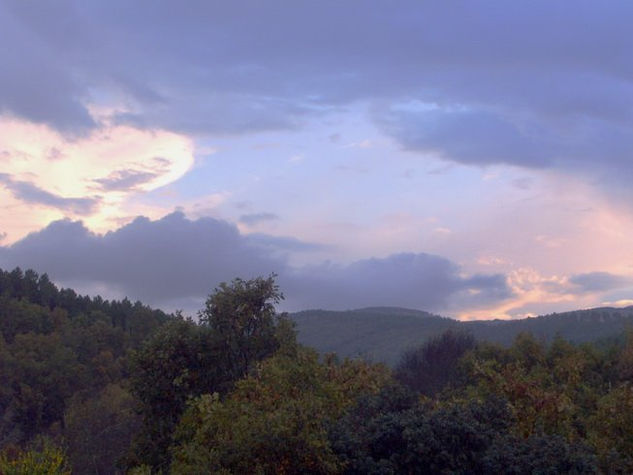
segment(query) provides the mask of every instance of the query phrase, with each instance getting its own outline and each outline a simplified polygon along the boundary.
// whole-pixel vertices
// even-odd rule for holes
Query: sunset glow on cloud
[[[12,242],[56,219],[70,218],[83,220],[94,229],[104,231],[116,226],[118,217],[129,214],[126,208],[128,198],[132,195],[147,192],[169,184],[181,178],[193,165],[193,149],[191,140],[180,135],[160,130],[146,131],[127,126],[103,126],[81,137],[65,137],[48,126],[3,116],[0,120],[0,136],[2,163],[0,197],[2,204],[5,242]]]
[[[0,82],[0,267],[33,267],[63,285],[77,285],[80,290],[136,298],[168,308],[195,309],[219,281],[277,272],[291,311],[313,307],[340,309],[373,305],[408,306],[466,319],[511,318],[602,305],[629,305],[633,299],[633,91],[630,60],[632,4],[623,1],[600,5],[583,1],[578,9],[549,2],[402,2],[396,6],[379,2],[272,3],[191,1],[187,4],[119,1],[38,5],[10,0],[0,5],[0,27],[16,50],[0,51],[4,69]],[[130,261],[145,271],[129,275]]]

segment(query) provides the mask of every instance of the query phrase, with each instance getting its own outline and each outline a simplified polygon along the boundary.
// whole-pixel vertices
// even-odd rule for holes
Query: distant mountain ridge
[[[395,307],[371,307],[344,311],[310,310],[298,312],[289,315],[297,324],[299,341],[324,353],[334,352],[343,357],[361,357],[383,362],[394,365],[403,351],[451,328],[469,331],[479,340],[509,345],[520,332],[529,332],[539,339],[549,341],[558,335],[570,341],[577,343],[615,338],[628,328],[633,328],[633,306],[622,308],[605,307],[552,314],[515,320],[484,320],[463,322],[418,310]]]

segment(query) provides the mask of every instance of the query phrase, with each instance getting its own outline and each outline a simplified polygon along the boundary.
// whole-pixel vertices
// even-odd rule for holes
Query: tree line
[[[399,473],[632,473],[633,465],[633,336],[605,345],[574,345],[559,337],[548,344],[524,332],[509,347],[478,341],[466,332],[451,329],[403,353],[395,368],[359,359],[338,359],[298,344],[292,320],[275,310],[283,296],[273,276],[223,283],[211,293],[196,320],[167,314],[136,303],[82,297],[53,285],[47,277],[18,270],[0,273],[0,473],[252,473],[378,474]]]

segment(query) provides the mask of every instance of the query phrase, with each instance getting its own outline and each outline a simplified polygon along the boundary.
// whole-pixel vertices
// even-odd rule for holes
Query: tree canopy
[[[258,473],[633,473],[633,336],[596,344],[576,345],[560,337],[548,342],[528,333],[520,334],[510,346],[482,342],[452,328],[405,351],[396,370],[360,359],[340,359],[297,344],[293,322],[275,309],[283,297],[272,276],[220,284],[209,296],[196,321],[178,314],[170,315],[128,300],[114,301],[79,296],[70,289],[58,289],[47,277],[19,269],[0,273],[0,472],[5,473]]]

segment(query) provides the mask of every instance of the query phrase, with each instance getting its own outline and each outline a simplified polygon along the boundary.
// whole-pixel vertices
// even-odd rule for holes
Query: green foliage
[[[481,472],[482,460],[493,439],[509,426],[509,414],[503,401],[489,400],[483,404],[475,402],[436,409],[427,404],[421,404],[404,389],[396,386],[388,386],[380,394],[365,397],[331,428],[330,435],[334,449],[343,464],[344,472],[349,474],[382,473],[474,473]]]
[[[633,338],[620,336],[597,345],[576,345],[559,336],[606,335],[594,330],[598,323],[620,329],[632,310],[601,309],[509,322],[463,324],[418,312],[390,308],[326,314],[325,325],[341,342],[354,336],[376,345],[376,353],[351,343],[348,354],[397,354],[399,332],[406,333],[406,345],[419,341],[415,328],[424,327],[426,336],[440,335],[404,355],[394,375],[408,387],[395,383],[387,367],[358,360],[338,361],[334,355],[322,356],[297,344],[293,322],[274,311],[283,297],[272,276],[221,284],[207,300],[199,323],[165,314],[129,300],[114,301],[79,296],[70,289],[57,289],[45,275],[18,269],[0,275],[0,473],[76,473],[208,473],[633,473]],[[474,344],[473,338],[460,332],[459,327],[469,327],[475,336],[492,335],[500,342],[518,334],[512,345]],[[314,325],[323,314],[306,312],[303,316]],[[536,337],[518,330],[534,328]]]
[[[0,450],[14,448],[32,459],[39,452],[27,448],[40,436],[64,437],[72,441],[68,458],[74,464],[78,459],[78,433],[93,434],[83,442],[100,447],[93,455],[99,459],[98,451],[108,451],[102,444],[107,440],[107,433],[99,434],[108,424],[98,416],[108,414],[107,408],[116,407],[120,401],[110,387],[123,385],[127,367],[127,353],[170,317],[165,314],[131,301],[105,301],[99,297],[91,298],[79,296],[70,289],[57,289],[45,274],[41,276],[30,270],[15,269],[11,272],[0,271],[0,415]],[[90,425],[90,408],[100,412],[91,419],[105,425],[100,429]],[[131,411],[132,400],[128,394],[128,410],[112,417],[119,418]]]
[[[483,396],[494,395],[507,399],[516,421],[516,432],[524,437],[545,434],[558,434],[570,439],[582,438],[586,429],[583,417],[584,411],[589,410],[594,401],[588,394],[592,394],[597,388],[586,387],[585,381],[592,379],[590,375],[592,368],[582,350],[559,341],[554,343],[548,355],[544,346],[528,334],[522,334],[517,337],[515,345],[507,349],[482,346],[470,357],[466,365],[470,368],[471,379],[477,388],[476,394]]]
[[[627,381],[610,391],[598,401],[597,411],[590,419],[589,439],[597,449],[604,467],[616,468],[623,473],[633,473],[633,387]]]
[[[134,457],[132,464],[146,463],[156,467],[165,467],[169,461],[167,449],[171,443],[173,430],[183,411],[188,398],[201,394],[214,391],[222,379],[221,370],[217,363],[220,358],[220,351],[213,332],[207,327],[198,325],[189,320],[175,319],[165,325],[138,351],[132,355],[132,374],[131,381],[133,393],[141,403],[141,413],[143,420],[143,429],[137,438],[133,447]]]
[[[275,335],[276,305],[284,298],[275,282],[275,274],[265,279],[260,277],[250,280],[234,279],[230,284],[222,283],[206,301],[205,308],[199,315],[201,323],[209,326],[218,337],[225,357],[224,368],[230,380],[236,380],[246,375],[252,363],[271,355],[278,347]]]
[[[38,442],[41,447],[24,450],[6,450],[0,453],[0,473],[4,475],[70,475],[71,472],[64,453],[60,448],[55,446],[49,441],[45,439]]]
[[[291,314],[290,317],[296,322],[299,342],[304,345],[315,348],[323,354],[335,353],[341,357],[360,358],[383,362],[393,366],[397,364],[404,349],[417,346],[422,342],[458,325],[457,321],[420,311],[387,307],[379,307],[345,311],[309,310]]]
[[[415,310],[382,307],[343,311],[312,310],[299,312],[289,315],[297,324],[299,342],[323,353],[335,352],[342,357],[362,357],[396,366],[403,349],[414,347],[450,329],[471,333],[477,341],[485,341],[510,346],[518,334],[525,332],[536,336],[539,341],[550,342],[558,335],[574,343],[604,341],[606,346],[612,346],[614,339],[618,339],[628,327],[633,326],[633,306],[625,308],[606,308],[577,311],[516,320],[458,321]]]
[[[448,330],[439,336],[431,339],[419,347],[405,352],[395,370],[395,377],[404,385],[426,396],[432,397],[441,391],[449,384],[457,384],[462,372],[458,362],[466,352],[474,348],[476,342],[471,334]]]
[[[569,443],[559,436],[516,437],[511,432],[514,420],[505,400],[493,397],[480,401],[473,399],[445,404],[434,405],[417,402],[401,388],[389,387],[379,394],[364,398],[331,428],[330,435],[333,449],[341,461],[345,474],[423,473],[596,473],[595,458],[588,447]]]
[[[131,443],[133,435],[139,430],[141,420],[135,410],[135,401],[131,394],[118,384],[110,384],[93,397],[83,398],[76,396],[71,400],[64,417],[64,436],[68,449],[69,459],[75,473],[115,473],[119,464],[127,453]]]
[[[288,320],[275,314],[275,306],[282,297],[272,276],[266,279],[260,278],[247,281],[236,279],[230,284],[222,283],[207,300],[205,310],[200,313],[200,325],[185,319],[176,319],[165,325],[132,358],[132,390],[140,401],[144,425],[133,447],[132,465],[147,464],[156,469],[165,469],[169,464],[168,448],[171,443],[174,429],[184,410],[188,399],[204,394],[217,392],[223,394],[232,389],[234,382],[244,377],[257,361],[271,355],[282,346],[291,353],[296,346],[293,327]]]
[[[591,448],[583,444],[575,443],[570,443],[560,436],[533,436],[526,439],[510,435],[495,439],[482,461],[482,473],[527,474],[557,475],[562,473],[583,474],[593,474],[598,473],[597,459]]]
[[[386,368],[357,361],[346,361],[340,364],[330,357],[325,363],[319,363],[316,352],[299,348],[294,356],[281,354],[263,362],[254,374],[237,383],[234,391],[222,402],[217,394],[202,396],[193,402],[183,417],[178,429],[172,467],[173,473],[191,473],[201,466],[208,467],[210,472],[243,473],[335,473],[340,470],[339,464],[330,447],[326,429],[327,423],[339,417],[354,401],[357,395],[376,391],[390,379]]]
[[[579,471],[580,466],[599,466],[602,471],[610,473],[630,473],[633,469],[633,417],[633,394],[628,378],[628,369],[631,352],[630,340],[624,348],[613,346],[602,351],[588,345],[574,346],[558,337],[548,348],[528,335],[522,335],[512,347],[507,349],[482,345],[467,359],[466,366],[470,368],[472,386],[464,393],[471,397],[486,397],[496,395],[507,399],[514,420],[512,432],[517,441],[529,439],[534,447],[539,447],[545,462],[555,454],[566,453],[569,459],[556,470]],[[508,457],[518,457],[525,461],[529,460],[527,442],[499,449],[497,468],[508,464]],[[560,447],[561,441],[567,444],[565,450]],[[584,452],[592,457],[580,457]]]

